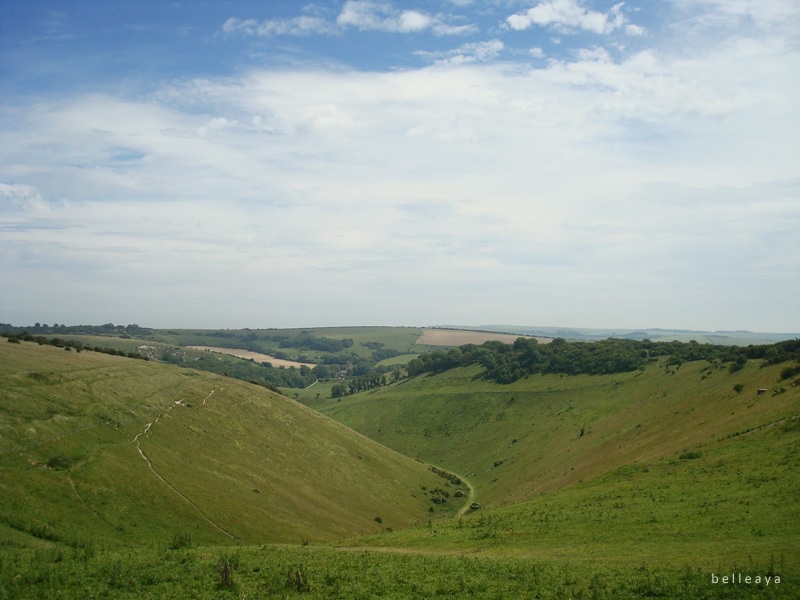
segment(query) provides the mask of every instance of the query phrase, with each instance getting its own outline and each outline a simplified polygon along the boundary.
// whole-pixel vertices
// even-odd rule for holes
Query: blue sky
[[[160,327],[264,327],[346,325],[508,324],[622,328],[659,327],[800,332],[800,6],[795,0],[679,0],[613,2],[585,0],[511,0],[272,2],[59,2],[7,0],[0,5],[0,253],[0,322],[131,323]]]

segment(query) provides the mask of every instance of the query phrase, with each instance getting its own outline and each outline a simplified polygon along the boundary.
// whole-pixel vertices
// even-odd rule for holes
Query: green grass
[[[331,398],[331,390],[333,386],[337,384],[340,380],[334,380],[330,381],[319,381],[306,389],[286,388],[282,388],[281,391],[288,396],[300,402],[309,407],[316,408],[323,403],[334,403],[338,401]]]
[[[317,408],[343,423],[404,454],[463,473],[477,484],[481,503],[493,505],[517,501],[575,484],[628,464],[670,458],[737,432],[752,429],[800,414],[800,389],[778,381],[781,365],[761,369],[755,360],[744,369],[733,374],[702,361],[666,368],[661,363],[648,366],[645,371],[605,376],[536,375],[505,386],[480,379],[480,367],[456,369],[435,376],[427,375],[405,380],[398,384],[343,398],[341,402],[321,402]],[[738,382],[745,386],[740,394],[732,389]],[[768,394],[756,395],[758,388],[769,388]],[[783,386],[786,393],[772,394]]]
[[[77,353],[31,343],[0,343],[0,525],[9,544],[36,544],[43,540],[77,547],[96,537],[125,545],[163,537],[164,532],[190,531],[198,543],[297,542],[303,539],[316,541],[404,526],[427,519],[432,504],[421,488],[438,486],[442,480],[420,464],[386,448],[289,399],[241,381],[185,369],[89,352]],[[456,511],[447,506],[436,514]]]
[[[631,566],[640,562],[675,567],[686,564],[711,570],[722,565],[752,561],[764,564],[777,559],[795,572],[800,566],[800,526],[798,522],[797,473],[800,466],[800,428],[797,420],[706,445],[698,458],[657,460],[624,466],[602,476],[527,500],[489,510],[476,511],[465,517],[357,541],[358,545],[371,545],[547,559],[557,557],[572,562],[596,563],[600,556],[604,563]]]
[[[214,330],[155,330],[151,336],[153,341],[179,346],[199,345],[220,346],[244,348],[251,347],[267,354],[278,350],[295,359],[302,356],[315,361],[324,358],[327,354],[312,350],[292,348],[280,348],[280,342],[265,338],[277,336],[295,337],[304,331],[311,332],[314,336],[335,339],[353,339],[353,346],[339,353],[347,355],[354,353],[362,357],[372,356],[372,350],[364,344],[371,342],[376,342],[402,353],[418,353],[416,341],[422,333],[422,329],[409,327],[336,327],[332,328],[263,329],[229,330],[222,332],[231,337],[222,338],[210,334],[219,333]],[[250,336],[257,339],[246,339]]]
[[[379,367],[384,366],[402,366],[406,365],[413,359],[420,355],[417,353],[406,353],[387,359],[380,361],[375,365]]]
[[[453,370],[439,375],[418,377],[390,387],[320,405],[320,410],[401,452],[464,474],[475,486],[482,509],[457,519],[352,542],[356,545],[514,556],[630,566],[642,561],[652,565],[689,565],[710,569],[728,564],[765,563],[779,559],[794,573],[800,566],[800,497],[800,388],[779,382],[780,365],[763,369],[755,360],[735,374],[702,362],[685,364],[679,369],[654,363],[643,372],[609,376],[535,376],[503,387],[479,379],[479,368]],[[732,390],[736,382],[745,385],[741,394]]]
[[[88,352],[68,352],[54,347],[0,342],[0,598],[223,598],[227,597],[468,598],[800,598],[800,475],[800,387],[777,381],[782,365],[762,369],[756,360],[735,374],[700,361],[676,368],[654,363],[642,372],[608,376],[533,376],[503,387],[480,379],[477,367],[415,378],[336,401],[328,398],[323,383],[297,392],[298,398],[396,451],[388,449],[298,403],[244,382],[186,369]],[[458,486],[447,483],[414,457],[470,478],[483,509],[450,519],[462,503],[451,495]],[[771,577],[771,585],[713,583],[711,578],[731,575]],[[429,513],[435,488],[447,490],[452,498]]]
[[[585,564],[559,560],[524,560],[513,558],[478,558],[463,556],[343,551],[329,548],[269,546],[222,549],[218,547],[179,548],[172,550],[165,546],[105,551],[94,548],[31,550],[4,557],[0,565],[0,598],[305,598],[337,598],[360,599],[383,598],[576,598],[613,600],[629,598],[795,598],[800,590],[795,577],[781,576],[779,562],[720,565],[719,570],[691,567],[658,567],[641,562],[634,567],[622,568],[601,563],[589,568]],[[712,583],[711,576],[734,573],[770,575],[770,585],[725,585]],[[776,572],[782,581],[776,584]]]

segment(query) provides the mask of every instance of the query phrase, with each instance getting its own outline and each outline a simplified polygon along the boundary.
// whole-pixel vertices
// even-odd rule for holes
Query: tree
[[[747,364],[748,360],[747,356],[744,354],[739,354],[731,365],[730,370],[731,373],[736,372],[740,370]]]

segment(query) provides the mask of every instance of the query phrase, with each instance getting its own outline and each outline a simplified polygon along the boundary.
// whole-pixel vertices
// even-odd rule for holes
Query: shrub
[[[173,536],[172,540],[169,546],[170,549],[174,550],[191,547],[192,543],[192,537],[190,532],[176,532]]]

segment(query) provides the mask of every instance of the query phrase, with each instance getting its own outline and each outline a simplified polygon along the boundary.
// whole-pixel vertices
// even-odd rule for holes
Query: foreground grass
[[[294,597],[317,598],[581,598],[604,599],[637,598],[796,598],[800,593],[797,576],[778,562],[721,565],[718,569],[699,569],[688,563],[681,567],[655,567],[645,562],[628,568],[544,560],[536,561],[508,558],[477,558],[465,556],[349,551],[315,547],[262,546],[227,549],[216,547],[186,548],[147,548],[111,551],[55,548],[0,554],[0,598],[279,598]],[[742,581],[750,575],[750,583],[723,583],[722,577],[741,573]],[[763,577],[757,585],[754,576]]]

